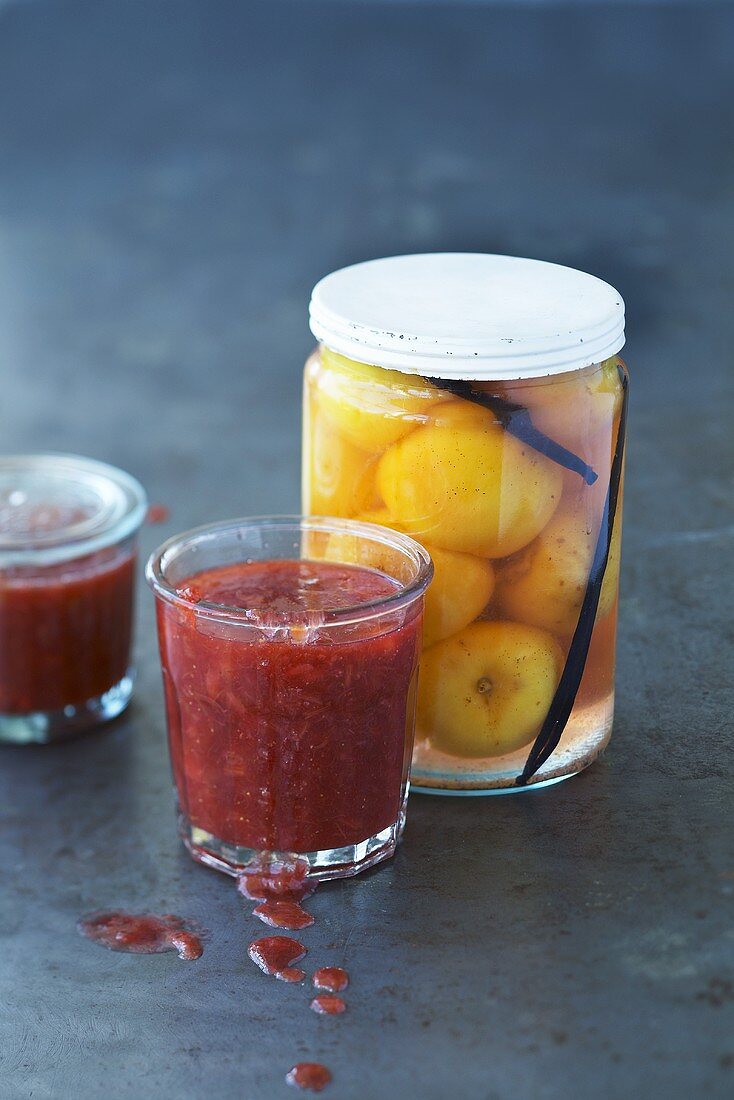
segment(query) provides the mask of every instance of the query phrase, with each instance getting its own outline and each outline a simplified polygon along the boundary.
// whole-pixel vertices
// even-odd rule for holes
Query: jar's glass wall
[[[424,653],[421,665],[413,785],[438,790],[491,791],[512,788],[549,710],[569,654],[601,526],[621,419],[626,370],[618,355],[584,369],[545,378],[470,383],[431,381],[349,360],[321,346],[306,365],[304,401],[303,508],[307,514],[329,514],[381,523],[412,535],[426,546],[434,560],[435,576],[426,598]],[[608,741],[612,724],[621,520],[620,492],[608,561],[581,682],[559,745],[531,780],[536,783],[564,777],[590,763]],[[548,454],[527,431],[529,425],[558,446]],[[568,455],[578,458],[591,469],[568,469]]]

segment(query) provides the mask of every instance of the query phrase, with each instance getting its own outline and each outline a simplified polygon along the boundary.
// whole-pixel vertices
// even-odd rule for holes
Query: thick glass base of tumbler
[[[397,823],[386,828],[366,839],[351,845],[309,852],[271,852],[273,856],[288,858],[307,858],[311,866],[309,876],[322,881],[353,876],[393,856],[404,829],[405,813],[403,809]],[[191,823],[184,813],[179,810],[179,830],[184,844],[193,859],[210,867],[235,877],[251,860],[261,855],[257,850],[229,844],[198,828]]]
[[[431,749],[428,742],[417,740],[413,761],[411,791],[424,794],[466,796],[517,794],[554,785],[577,774],[594,762],[609,742],[612,729],[614,696],[610,694],[607,698],[574,711],[554,752],[527,784],[518,787],[516,780],[526,761],[530,746],[502,757],[481,760],[455,758]]]
[[[81,704],[68,706],[54,712],[35,712],[18,715],[0,714],[0,743],[17,744],[47,744],[70,738],[109,721],[121,714],[127,706],[132,696],[134,677],[130,669],[123,678],[106,692]]]

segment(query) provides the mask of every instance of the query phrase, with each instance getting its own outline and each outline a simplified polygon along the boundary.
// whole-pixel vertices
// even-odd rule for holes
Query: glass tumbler
[[[182,839],[193,858],[232,875],[261,853],[307,858],[315,878],[349,876],[392,855],[404,824],[412,747],[424,593],[433,572],[428,553],[408,536],[374,525],[326,518],[260,518],[225,521],[169,539],[150,559],[146,575],[155,595],[170,750]]]
[[[130,660],[137,536],[146,513],[147,499],[139,483],[123,471],[94,460],[68,455],[45,454],[0,457],[0,741],[19,743],[53,741],[114,718],[126,707],[132,694],[133,676]]]

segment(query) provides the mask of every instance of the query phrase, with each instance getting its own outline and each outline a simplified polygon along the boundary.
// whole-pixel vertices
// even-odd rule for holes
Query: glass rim
[[[250,610],[203,600],[193,603],[181,596],[166,577],[166,568],[172,558],[188,546],[207,539],[215,539],[218,534],[250,528],[281,530],[291,527],[301,533],[316,532],[351,535],[400,551],[415,564],[416,570],[414,578],[387,595],[344,607],[319,610],[319,626],[346,625],[381,616],[412,604],[424,594],[433,577],[434,567],[428,551],[416,540],[391,528],[363,521],[324,516],[263,515],[223,520],[198,526],[171,537],[151,554],[145,567],[145,578],[155,596],[203,617],[261,630],[267,627],[247,616]],[[313,625],[314,611],[305,609],[284,614],[282,620],[273,625],[283,626],[291,623]],[[300,560],[267,557],[261,560]]]

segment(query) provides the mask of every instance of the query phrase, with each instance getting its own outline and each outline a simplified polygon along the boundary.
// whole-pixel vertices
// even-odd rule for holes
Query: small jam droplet
[[[183,919],[171,914],[160,916],[152,914],[134,914],[121,911],[104,911],[90,914],[79,921],[77,926],[80,933],[89,939],[111,950],[133,953],[150,954],[176,951],[181,959],[192,960],[199,958],[203,953],[203,946],[200,936],[187,927]]]
[[[145,521],[152,525],[165,523],[169,518],[169,510],[167,506],[161,503],[154,503],[149,506]]]
[[[331,1081],[331,1073],[323,1064],[304,1062],[295,1065],[288,1073],[285,1078],[287,1083],[300,1088],[318,1092],[325,1088]]]
[[[189,961],[199,958],[203,952],[203,948],[200,939],[192,933],[185,930],[171,934],[170,939],[171,946],[175,948],[180,959]]]
[[[340,1014],[346,1011],[346,1003],[341,997],[331,994],[321,994],[312,999],[310,1006],[312,1010],[318,1014],[325,1015],[335,1015]]]
[[[280,936],[262,937],[252,942],[248,948],[248,954],[251,960],[266,974],[281,980],[292,982],[301,981],[305,976],[304,970],[293,968],[292,964],[301,960],[307,953],[306,949],[301,943],[290,937]]]
[[[317,970],[313,976],[313,984],[315,988],[321,991],[332,993],[339,993],[346,989],[349,983],[349,976],[347,971],[339,967],[324,967]]]
[[[311,926],[314,922],[313,916],[306,912],[298,902],[286,900],[271,900],[262,903],[253,910],[253,914],[266,924],[276,927],[292,930],[299,930]]]

